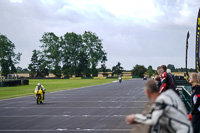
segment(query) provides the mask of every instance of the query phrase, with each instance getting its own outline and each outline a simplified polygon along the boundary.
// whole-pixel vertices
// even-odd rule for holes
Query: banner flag
[[[189,76],[187,67],[187,63],[188,51],[188,40],[190,36],[189,32],[188,30],[186,41],[186,68],[185,66],[186,70],[186,81],[189,81]]]
[[[200,65],[199,67],[200,52],[199,54],[200,48],[199,46],[200,42],[200,36],[199,38],[200,30],[200,8],[199,10],[197,19],[196,34],[196,53],[195,51],[196,55],[195,57],[196,57],[195,61],[196,59],[195,63],[196,61],[195,65],[196,71],[198,74],[200,71],[200,67],[199,69]]]

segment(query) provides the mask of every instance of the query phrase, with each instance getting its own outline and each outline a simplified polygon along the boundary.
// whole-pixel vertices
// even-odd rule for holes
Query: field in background
[[[33,91],[35,88],[37,84],[37,83],[41,83],[45,87],[47,91],[45,92],[52,92],[61,90],[65,90],[77,88],[89,86],[98,85],[108,83],[112,83],[110,82],[117,80],[115,79],[91,79],[79,80],[73,79],[75,80],[59,79],[31,79],[33,80],[29,80],[29,85],[20,86],[10,87],[0,87],[0,100],[5,99],[30,95],[33,95]]]
[[[178,76],[184,76],[184,73],[186,72],[172,72],[173,75]],[[189,72],[189,76],[191,73],[195,73],[193,72]]]

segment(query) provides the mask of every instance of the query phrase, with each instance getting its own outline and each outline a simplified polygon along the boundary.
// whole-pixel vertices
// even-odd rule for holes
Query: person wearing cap
[[[45,92],[46,90],[43,85],[40,84],[42,83],[38,83],[36,87],[36,89],[39,89],[37,90],[41,89],[43,92],[43,99],[45,99]]]

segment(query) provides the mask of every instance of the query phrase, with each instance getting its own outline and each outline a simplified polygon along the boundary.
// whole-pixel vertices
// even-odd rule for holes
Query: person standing
[[[166,70],[166,66],[164,65],[157,67],[157,72],[161,78],[161,80],[162,84],[161,82],[160,93],[161,93],[169,89],[173,89],[175,92],[176,86],[175,88],[174,82],[172,78],[169,74],[167,74]]]
[[[158,88],[162,87],[161,86],[161,81],[160,76],[156,75],[154,79],[156,83]]]
[[[173,80],[175,90],[178,95],[180,95],[179,90],[177,88],[175,76],[172,74],[170,69],[167,69],[167,73]]]
[[[194,131],[194,133],[199,133],[200,129],[200,75],[196,73],[192,73],[190,76],[189,82],[192,86],[191,104],[191,111],[189,115],[189,116],[193,116],[190,118],[192,119],[192,123]]]
[[[174,75],[172,74],[170,69],[167,69],[167,73],[171,76],[174,82],[175,88],[176,86],[176,80]]]

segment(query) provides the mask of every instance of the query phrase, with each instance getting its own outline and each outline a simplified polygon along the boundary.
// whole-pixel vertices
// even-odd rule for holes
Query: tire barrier
[[[29,80],[10,80],[8,81],[3,81],[0,83],[1,87],[7,87],[12,86],[25,85],[29,85]]]

